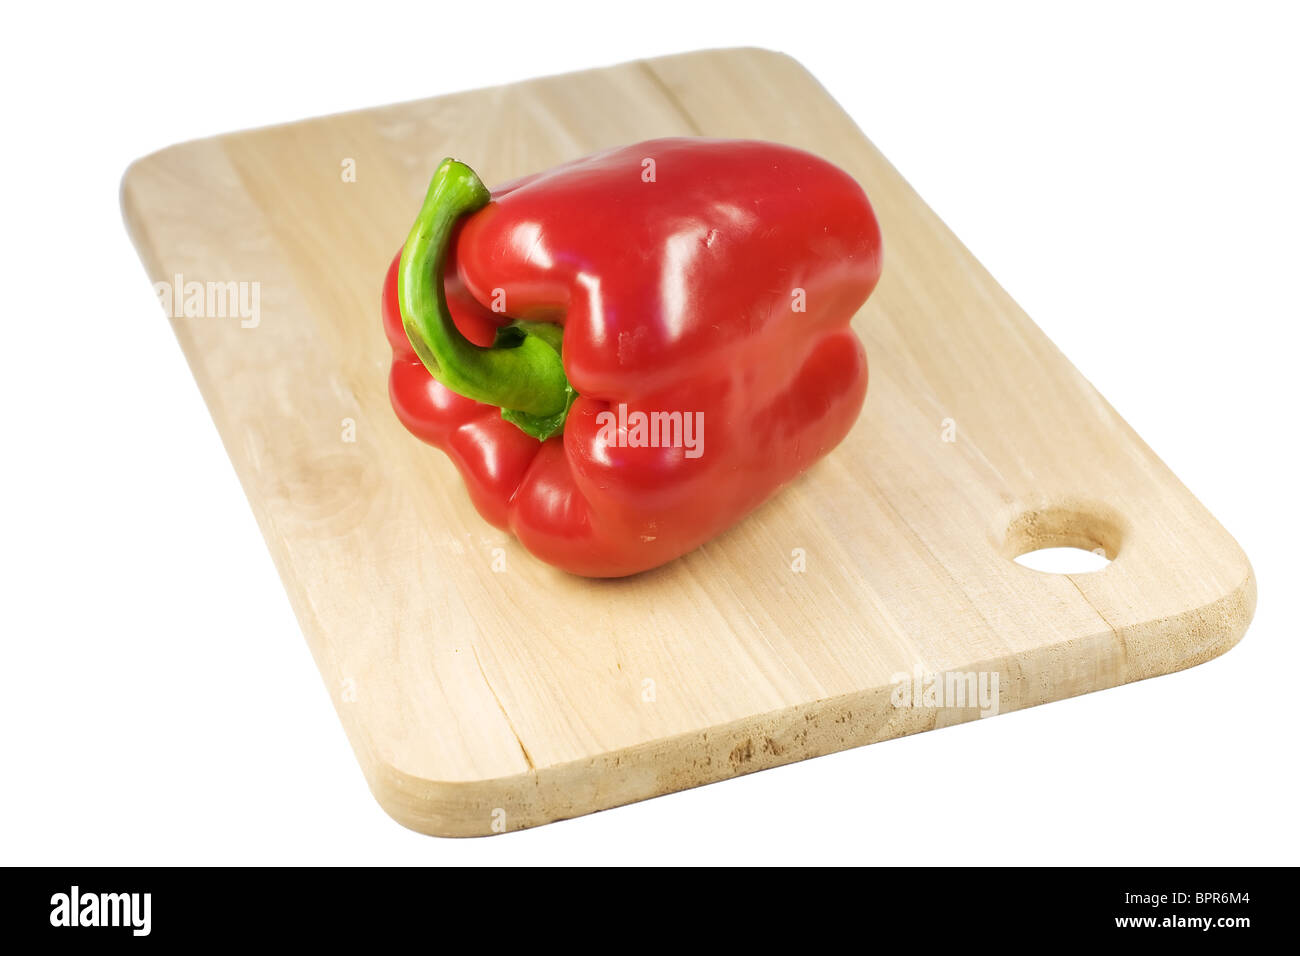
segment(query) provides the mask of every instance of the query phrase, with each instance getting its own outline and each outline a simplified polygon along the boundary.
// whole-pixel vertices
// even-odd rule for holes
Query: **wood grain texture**
[[[174,318],[177,334],[268,543],[318,665],[375,797],[400,823],[428,833],[469,836],[526,827],[977,716],[976,708],[895,707],[890,699],[897,673],[997,672],[1001,713],[1184,668],[1222,653],[1243,635],[1256,600],[1252,569],[1236,543],[992,279],[798,62],[768,51],[733,50],[696,53],[233,134],[172,147],[134,163],[122,181],[124,216],[151,279],[259,282],[261,323],[248,329],[232,318]],[[591,582],[545,567],[476,515],[450,462],[402,429],[387,404],[388,350],[378,319],[380,282],[417,209],[432,168],[446,154],[468,160],[490,185],[618,143],[689,134],[769,139],[810,149],[849,170],[868,190],[886,235],[885,277],[854,325],[867,346],[872,375],[865,413],[842,447],[732,531],[673,564],[629,580]],[[1101,572],[1067,576],[1034,572],[1010,560],[1019,552],[1054,543],[1104,548],[1114,561]],[[343,182],[340,163],[355,160],[357,182]],[[807,570],[792,571],[794,549],[803,549]],[[355,442],[343,441],[343,419],[355,421]],[[955,441],[943,441],[943,420],[954,421]],[[498,547],[507,569],[491,568]]]

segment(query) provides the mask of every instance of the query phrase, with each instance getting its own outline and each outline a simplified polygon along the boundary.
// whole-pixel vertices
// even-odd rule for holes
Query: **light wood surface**
[[[1255,606],[1254,575],[1238,545],[991,278],[797,61],[759,49],[696,53],[256,130],[175,146],[132,164],[121,187],[126,221],[151,279],[259,282],[260,324],[244,329],[237,318],[174,318],[173,325],[255,512],[323,677],[375,797],[400,823],[428,833],[471,836],[536,825],[760,769],[977,717],[977,708],[895,707],[896,674],[997,672],[1001,713],[1188,667],[1222,653],[1242,636]],[[693,134],[771,139],[814,151],[852,172],[869,192],[885,233],[885,276],[854,324],[868,350],[871,378],[865,412],[843,446],[740,525],[681,561],[629,580],[588,581],[545,567],[477,516],[451,463],[402,429],[387,403],[389,351],[380,327],[379,292],[387,265],[409,228],[434,165],[447,154],[469,161],[490,185],[599,149],[654,137]],[[1105,549],[1114,561],[1101,572],[1069,576],[1030,571],[1010,559],[1025,550],[1058,543]]]

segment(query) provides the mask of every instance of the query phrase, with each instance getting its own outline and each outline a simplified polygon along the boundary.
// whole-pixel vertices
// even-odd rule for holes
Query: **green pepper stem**
[[[470,167],[448,157],[436,169],[420,211],[403,248],[398,272],[398,297],[403,326],[417,356],[437,382],[465,397],[502,408],[504,417],[541,440],[560,431],[574,395],[563,369],[559,334],[542,335],[530,328],[533,323],[514,323],[510,336],[500,335],[494,347],[480,347],[467,340],[456,327],[447,306],[443,275],[453,229],[461,217],[474,213],[489,203],[490,193]]]

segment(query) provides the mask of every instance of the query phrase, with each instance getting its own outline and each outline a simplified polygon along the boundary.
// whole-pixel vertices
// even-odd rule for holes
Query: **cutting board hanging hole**
[[[1096,572],[1102,570],[1110,564],[1110,560],[1100,549],[1090,550],[1073,547],[1049,547],[1037,549],[1015,557],[1016,563],[1036,571],[1059,574],[1076,574]]]
[[[1010,522],[1005,539],[1004,554],[1022,566],[1045,573],[1074,574],[1102,571],[1118,556],[1123,538],[1124,521],[1112,509],[1096,502],[1073,501],[1060,505],[1025,510]]]

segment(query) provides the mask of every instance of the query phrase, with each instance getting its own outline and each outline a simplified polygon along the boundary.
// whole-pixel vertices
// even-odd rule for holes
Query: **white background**
[[[494,9],[491,3],[313,5],[301,14],[231,2],[188,13],[176,6],[7,9],[4,100],[2,416],[3,535],[0,616],[0,863],[300,863],[736,862],[1164,864],[1298,862],[1295,809],[1297,684],[1296,357],[1300,265],[1297,20],[1281,6],[1079,5],[790,4],[568,4],[547,0]],[[213,425],[119,219],[118,178],[133,157],[191,137],[685,50],[735,44],[783,49],[804,63],[1038,323],[1239,540],[1258,572],[1260,607],[1244,642],[1222,658],[1177,675],[791,766],[505,837],[460,842],[422,837],[393,824],[370,798]]]

